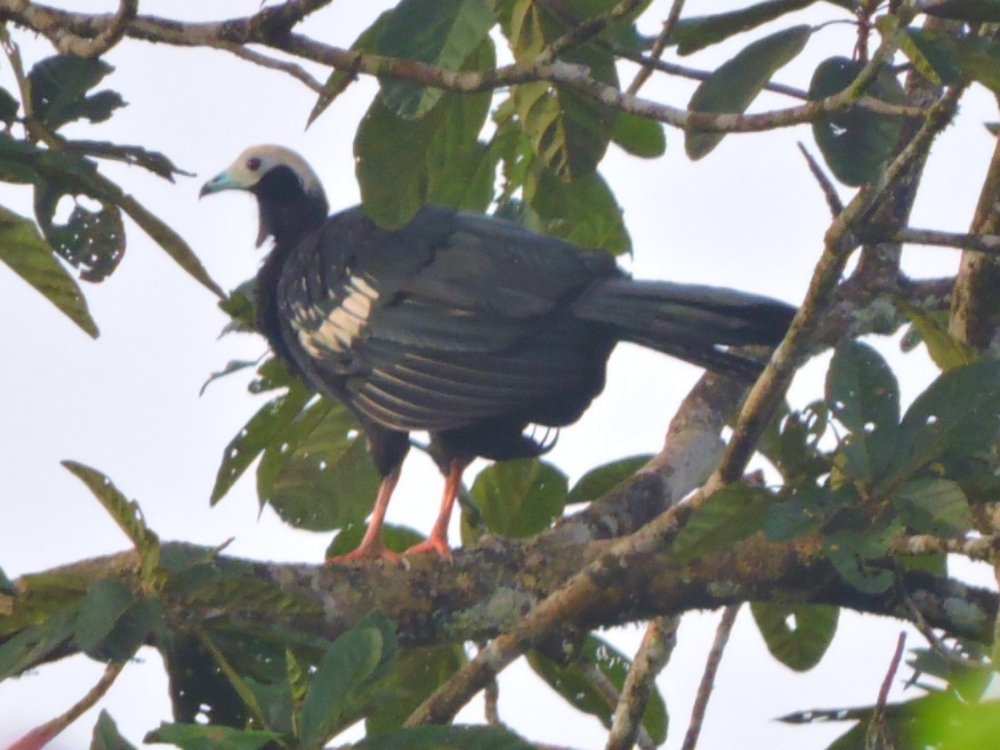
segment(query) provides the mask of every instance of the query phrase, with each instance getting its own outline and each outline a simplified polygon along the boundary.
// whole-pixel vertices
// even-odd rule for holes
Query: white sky
[[[199,398],[204,379],[231,359],[258,357],[265,342],[252,336],[215,337],[226,321],[212,297],[130,223],[126,257],[110,281],[84,288],[102,336],[93,342],[4,266],[0,268],[0,416],[0,565],[10,577],[122,549],[127,542],[82,485],[58,465],[62,458],[80,461],[107,473],[122,491],[140,502],[149,523],[162,537],[215,545],[234,535],[231,554],[264,559],[319,562],[330,536],[285,528],[268,509],[259,518],[253,482],[245,480],[214,510],[207,502],[223,447],[261,403],[247,394],[240,374],[214,384]],[[107,164],[103,171],[182,234],[225,289],[253,276],[262,255],[252,249],[256,228],[255,205],[247,195],[229,194],[198,203],[197,188],[251,143],[280,142],[302,152],[320,174],[335,210],[358,202],[351,150],[354,130],[376,87],[369,79],[353,86],[307,133],[302,129],[315,95],[283,74],[250,66],[225,53],[126,41],[107,57],[118,70],[102,84],[120,91],[130,105],[100,127],[77,127],[75,134],[160,149],[196,177],[171,185],[136,169]],[[694,165],[683,156],[682,134],[668,130],[668,155],[655,161],[639,161],[613,148],[601,167],[626,212],[635,247],[635,276],[731,286],[796,302],[802,298],[828,222],[827,207],[794,144],[813,144],[807,126],[786,132],[730,137],[708,158]],[[846,615],[830,652],[815,671],[798,676],[770,658],[746,610],[740,617],[720,671],[699,748],[822,748],[847,727],[786,727],[772,719],[795,710],[873,703],[902,626],[893,621]],[[607,390],[577,425],[564,431],[550,459],[576,480],[586,469],[617,457],[658,450],[669,418],[698,376],[697,369],[637,348],[623,345],[611,360]],[[968,225],[994,143],[979,123],[997,119],[993,97],[977,86],[963,102],[960,123],[946,132],[935,147],[912,223],[916,226],[963,232]],[[568,708],[519,662],[501,678],[501,716],[532,739],[586,749],[604,747],[605,734],[596,721]],[[80,656],[0,685],[0,746],[65,710],[97,680],[102,667]],[[170,716],[166,685],[156,652],[145,649],[138,664],[129,665],[103,704],[133,743]],[[686,616],[673,660],[658,682],[673,720],[666,748],[679,748],[717,618],[713,613]],[[416,455],[409,460],[388,520],[430,530],[442,481],[428,460]],[[389,3],[339,1],[309,21],[308,32],[344,47]],[[218,19],[255,12],[259,0],[145,0],[141,12],[190,19]],[[776,78],[804,89],[818,60],[851,50],[851,27],[834,25],[815,35],[803,55]],[[902,357],[893,341],[880,346],[901,374],[904,399],[909,402],[935,374],[922,352]],[[953,250],[907,250],[904,267],[918,277],[954,273],[958,256]],[[677,79],[653,80],[643,94],[682,107],[694,87]],[[818,396],[825,363],[811,365],[792,391],[799,406]],[[91,712],[52,745],[59,748],[86,747],[97,712]],[[748,35],[685,62],[702,68],[717,65],[747,43]],[[0,204],[29,215],[30,193],[0,184]],[[730,0],[689,0],[687,14],[713,13],[745,4]],[[16,32],[27,64],[51,53],[47,45]],[[643,630],[637,625],[608,634],[626,652],[634,651]],[[654,34],[670,3],[658,0],[643,30]],[[73,10],[109,11],[113,2],[63,0]],[[829,19],[828,6],[821,4],[794,21]],[[765,95],[754,109],[790,105],[789,99]],[[0,84],[13,89],[9,68],[1,64]],[[482,711],[474,705],[462,717],[479,722]],[[980,583],[989,575],[966,565]]]

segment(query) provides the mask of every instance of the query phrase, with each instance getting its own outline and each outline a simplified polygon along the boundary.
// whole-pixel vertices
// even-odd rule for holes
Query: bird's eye
[[[251,171],[255,172],[260,168],[261,164],[261,160],[256,157],[250,157],[246,163],[246,167]]]

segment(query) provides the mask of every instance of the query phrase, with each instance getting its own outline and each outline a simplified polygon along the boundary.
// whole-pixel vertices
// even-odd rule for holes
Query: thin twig
[[[740,608],[739,606],[731,606],[724,609],[698,690],[687,732],[681,750],[694,750],[697,744],[710,697],[714,687],[715,678],[726,646]]]
[[[821,166],[806,148],[802,142],[798,142],[798,148],[806,160],[809,167],[810,171],[820,186],[831,212],[834,218],[844,210],[844,206],[834,185],[823,170]]]
[[[890,689],[903,655],[906,641],[906,632],[902,631],[899,636],[894,654],[880,689],[876,705],[866,731],[865,742],[865,750],[871,750],[888,746],[885,739],[884,715]]]
[[[615,710],[606,750],[628,750],[635,742],[656,678],[668,661],[675,646],[679,617],[656,618],[649,623],[625,681]]]
[[[219,48],[231,53],[240,58],[253,63],[259,66],[280,71],[288,74],[300,81],[317,94],[322,94],[324,90],[323,84],[312,76],[300,66],[294,63],[274,59],[238,44],[220,43]]]
[[[998,561],[998,549],[1000,549],[1000,539],[994,536],[988,536],[969,539],[952,539],[923,534],[924,535],[900,536],[892,541],[893,554],[916,555],[939,554],[945,553],[962,555],[972,560],[994,563]]]
[[[673,0],[672,6],[664,23],[660,33],[655,41],[647,59],[651,61],[659,61],[668,44],[682,12],[685,0]],[[638,72],[626,91],[627,95],[634,96],[651,76],[651,68],[643,66]]]
[[[113,663],[108,665],[99,681],[90,689],[84,697],[63,714],[32,730],[8,747],[7,750],[39,750],[90,709],[107,693],[123,669],[127,661]]]

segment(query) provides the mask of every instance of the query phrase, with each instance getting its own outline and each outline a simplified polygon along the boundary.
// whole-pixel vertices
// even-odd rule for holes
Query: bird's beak
[[[243,189],[243,186],[233,179],[227,172],[223,172],[214,177],[204,184],[199,193],[199,198],[215,193],[226,190],[239,189]]]

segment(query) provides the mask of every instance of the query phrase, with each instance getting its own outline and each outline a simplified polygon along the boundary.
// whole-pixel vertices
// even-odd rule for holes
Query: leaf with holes
[[[288,392],[262,406],[225,448],[210,499],[210,504],[214,505],[222,499],[252,463],[270,444],[279,439],[281,434],[293,421],[313,395],[302,382],[296,382],[289,388]]]
[[[817,120],[812,125],[814,137],[827,164],[838,180],[847,185],[858,186],[876,179],[895,148],[905,121],[899,116],[882,114],[855,107]],[[835,57],[822,61],[815,71],[808,92],[809,100],[820,100],[840,92],[853,82],[864,67],[862,62],[842,57]],[[901,105],[905,103],[905,93],[891,69],[883,67],[864,93],[889,104]]]
[[[124,255],[126,242],[124,225],[120,211],[116,206],[105,205],[98,211],[91,211],[78,204],[73,209],[66,224],[54,224],[44,225],[46,237],[57,253],[73,266],[80,270],[80,278],[90,282],[100,282],[113,273]]]
[[[566,500],[567,480],[564,474],[551,464],[534,459],[520,459],[493,464],[482,471],[476,478],[470,491],[470,495],[489,531],[509,537],[521,538],[535,535],[549,526],[553,520],[561,515]]]
[[[796,57],[804,48],[812,33],[812,26],[800,25],[777,32],[752,43],[713,72],[710,77],[699,85],[689,103],[688,108],[693,112],[743,114],[777,71]],[[709,154],[725,138],[725,133],[699,132],[689,130],[685,134],[685,151],[690,159],[697,160]]]
[[[764,488],[752,487],[742,483],[733,483],[718,490],[693,511],[686,524],[676,536],[672,545],[673,558],[678,564],[704,556],[730,546],[751,536],[762,530],[768,511],[775,498]]]
[[[993,361],[968,365],[944,372],[915,400],[902,419],[899,436],[889,472],[881,482],[880,491],[904,481],[922,467],[946,454],[954,456],[967,456],[986,449],[995,438],[1000,424],[1000,362]]]
[[[654,457],[650,454],[645,454],[621,459],[592,469],[582,476],[567,494],[566,505],[588,502],[598,499],[633,475]]]
[[[532,651],[527,654],[528,662],[534,671],[572,706],[585,713],[595,716],[607,728],[611,727],[615,706],[597,686],[589,671],[596,669],[600,674],[600,678],[606,680],[618,690],[622,689],[631,664],[631,659],[602,639],[591,634],[586,639],[579,653],[572,661],[562,664],[537,651]],[[666,741],[668,718],[665,703],[655,685],[651,692],[641,723],[657,746]]]
[[[740,9],[714,15],[684,18],[678,22],[671,37],[671,42],[676,43],[679,55],[685,56],[744,32],[760,26],[784,15],[810,6],[817,0],[767,0]]]
[[[381,55],[423,62],[444,70],[457,71],[465,61],[483,42],[496,21],[491,0],[402,0],[391,12],[384,24],[376,44],[376,52]],[[407,81],[385,79],[382,83],[381,96],[383,104],[396,115],[405,118],[419,118],[428,112],[444,94],[444,90],[423,86]]]
[[[43,295],[89,335],[96,338],[99,332],[89,312],[86,301],[75,281],[55,257],[52,249],[39,233],[34,223],[0,206],[0,260]]]
[[[380,478],[368,454],[365,440],[359,433],[355,420],[341,403],[319,400],[296,416],[266,447],[257,470],[257,486],[260,502],[270,504],[284,521],[295,527],[318,531],[330,531],[364,519],[370,511],[380,482]]]
[[[780,603],[754,602],[750,606],[756,623],[771,654],[779,661],[795,671],[804,672],[816,666],[828,649],[836,633],[840,610],[836,607],[821,605],[788,605]]]

